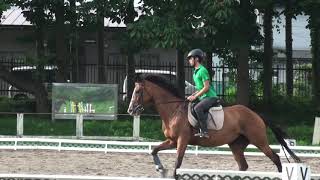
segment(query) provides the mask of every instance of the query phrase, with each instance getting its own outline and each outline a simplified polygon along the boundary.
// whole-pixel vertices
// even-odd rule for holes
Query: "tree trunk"
[[[47,93],[44,86],[41,76],[44,72],[43,66],[40,65],[41,63],[37,66],[38,75],[35,79],[29,82],[26,80],[20,81],[19,78],[10,73],[7,75],[9,75],[7,81],[8,82],[18,88],[24,90],[31,93],[35,95],[36,103],[36,111],[39,113],[45,113],[49,112],[49,105]],[[45,27],[45,20],[44,7],[40,6],[36,8],[37,14],[41,14],[40,17],[36,23],[36,32],[37,56],[38,60],[43,61],[44,61],[45,53],[44,43],[45,35],[44,31]],[[31,86],[26,86],[26,84],[28,84]]]
[[[127,99],[125,99],[129,102],[131,99],[134,88],[135,76],[135,63],[134,54],[132,52],[128,52],[127,61],[127,66],[126,70],[127,78]]]
[[[43,59],[44,57],[44,29],[43,25],[36,25],[35,31],[36,39],[37,55],[38,59]]]
[[[79,80],[79,64],[78,45],[78,37],[79,37],[77,29],[77,23],[78,17],[77,19],[76,4],[76,0],[69,0],[70,4],[71,16],[70,22],[71,24],[71,33],[70,31],[71,39],[71,54],[72,76],[72,82],[78,82]]]
[[[212,77],[213,79],[214,73],[212,63],[212,52],[207,52],[206,65],[207,68],[209,73],[210,78],[210,82],[212,82]]]
[[[314,9],[314,13],[311,14],[310,21],[310,29],[311,43],[312,49],[311,47],[312,57],[312,82],[313,96],[313,101],[315,104],[318,111],[320,111],[320,26],[319,21],[320,23],[320,17],[316,16],[317,9]]]
[[[238,64],[237,69],[237,103],[240,104],[247,106],[249,105],[249,65],[248,61],[249,53],[249,47],[244,45],[243,46],[239,48]]]
[[[38,113],[46,113],[50,112],[49,105],[48,94],[43,84],[41,83],[42,84],[38,84],[36,90],[34,94],[36,99],[36,109]]]
[[[67,57],[67,49],[65,35],[65,28],[64,24],[65,20],[64,13],[64,0],[57,0],[55,5],[56,5],[55,9],[56,21],[55,29],[56,33],[56,53],[58,69],[57,78],[57,82],[66,82],[67,78],[67,67],[68,65],[66,57]]]
[[[290,0],[287,0],[286,3],[285,18],[286,16],[286,88],[287,96],[292,97],[293,95],[293,68],[292,49],[292,20],[293,16],[292,3]]]
[[[98,49],[97,47],[98,53],[98,82],[101,83],[106,83],[105,78],[105,74],[104,57],[104,17],[102,11],[103,11],[103,7],[98,7],[97,20],[97,27],[98,31],[97,36],[97,41]],[[101,4],[100,6],[102,6]]]
[[[128,44],[127,49],[127,65],[126,69],[127,79],[127,101],[130,101],[131,99],[135,84],[135,64],[134,53],[133,49],[134,45],[131,39],[129,37],[127,40]],[[127,15],[125,18],[125,24],[133,23],[136,16],[136,13],[134,9],[134,1],[132,0],[130,0],[126,9]]]
[[[273,6],[274,5],[270,4],[265,8],[264,21],[264,25],[263,23],[264,29],[264,49],[263,70],[264,73],[263,78],[263,99],[265,107],[269,107],[271,103],[272,91],[272,72],[273,52],[273,28],[272,24],[273,10]]]
[[[185,78],[184,59],[184,54],[182,50],[177,49],[177,53],[176,66],[176,75],[177,73],[176,80],[176,84],[179,92],[181,96],[185,97]]]
[[[249,4],[250,2],[246,0],[240,0],[241,15],[247,20],[242,22],[242,30],[238,33],[240,33],[240,39],[238,47],[238,56],[237,77],[237,103],[240,104],[247,106],[249,105],[249,61],[248,63],[249,57],[249,48],[250,50],[249,41],[249,31],[248,27],[250,22],[248,22],[250,18],[249,17]]]

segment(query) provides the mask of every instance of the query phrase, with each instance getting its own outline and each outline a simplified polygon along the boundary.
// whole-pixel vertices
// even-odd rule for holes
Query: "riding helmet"
[[[204,52],[200,49],[194,49],[190,51],[187,56],[187,60],[191,57],[198,57],[200,61],[203,60],[204,56]]]

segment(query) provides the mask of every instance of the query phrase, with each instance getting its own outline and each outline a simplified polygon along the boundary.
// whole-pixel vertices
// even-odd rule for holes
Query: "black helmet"
[[[194,49],[190,51],[187,56],[187,60],[191,57],[198,57],[200,61],[203,60],[204,56],[204,52],[200,49]]]

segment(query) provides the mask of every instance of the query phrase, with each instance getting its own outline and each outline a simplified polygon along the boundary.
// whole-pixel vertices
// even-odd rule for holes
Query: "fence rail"
[[[15,179],[24,180],[172,180],[174,179],[162,178],[152,178],[134,177],[119,177],[99,176],[91,176],[71,175],[43,175],[19,174],[0,174],[0,180],[17,180]]]
[[[247,180],[263,180],[267,179],[272,180],[279,180],[283,179],[283,174],[275,172],[268,172],[246,171],[245,172],[241,171],[215,170],[193,169],[177,169],[178,178],[176,179],[181,180],[224,180],[228,179]],[[92,176],[70,175],[46,175],[16,174],[0,174],[0,179],[25,179],[32,180],[30,179],[45,180],[73,180],[77,179],[82,180],[174,180],[169,178],[154,178],[132,177],[119,177],[97,176]],[[311,174],[310,176],[311,180],[320,180],[320,174]],[[296,179],[295,177],[291,179]]]
[[[177,174],[179,174],[179,176],[178,180],[200,180],[204,179],[211,180],[227,180],[231,179],[244,180],[275,180],[288,179],[295,180],[299,179],[303,180],[307,180],[308,178],[304,179],[300,177],[298,179],[297,175],[290,176],[286,174],[286,172],[281,173],[275,172],[268,172],[246,171],[241,171],[219,170],[214,170],[194,169],[177,169]],[[320,174],[310,174],[310,176],[311,180],[320,180]]]
[[[11,149],[15,150],[24,149],[35,149],[54,150],[61,151],[65,150],[84,151],[104,152],[105,153],[112,152],[135,153],[146,153],[150,154],[153,148],[162,142],[143,142],[121,141],[109,141],[87,140],[63,139],[34,138],[0,138],[0,149]],[[232,153],[227,145],[220,146],[216,147],[209,147],[193,146],[189,145],[187,148],[186,153],[195,155],[204,154],[208,155],[212,154],[219,155],[232,155]],[[298,156],[303,157],[320,157],[320,146],[289,146]],[[264,156],[255,146],[249,145],[245,154],[249,156]],[[280,157],[284,158],[285,156],[283,152],[281,152],[281,146],[277,145],[271,145],[270,147],[278,153]],[[166,150],[159,153],[176,153],[176,150]]]

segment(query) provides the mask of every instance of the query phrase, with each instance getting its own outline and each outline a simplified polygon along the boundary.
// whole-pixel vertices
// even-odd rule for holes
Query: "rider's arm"
[[[208,91],[210,87],[210,83],[209,80],[205,80],[207,81],[204,81],[204,87],[198,92],[193,96],[197,97],[200,97],[201,96]]]

